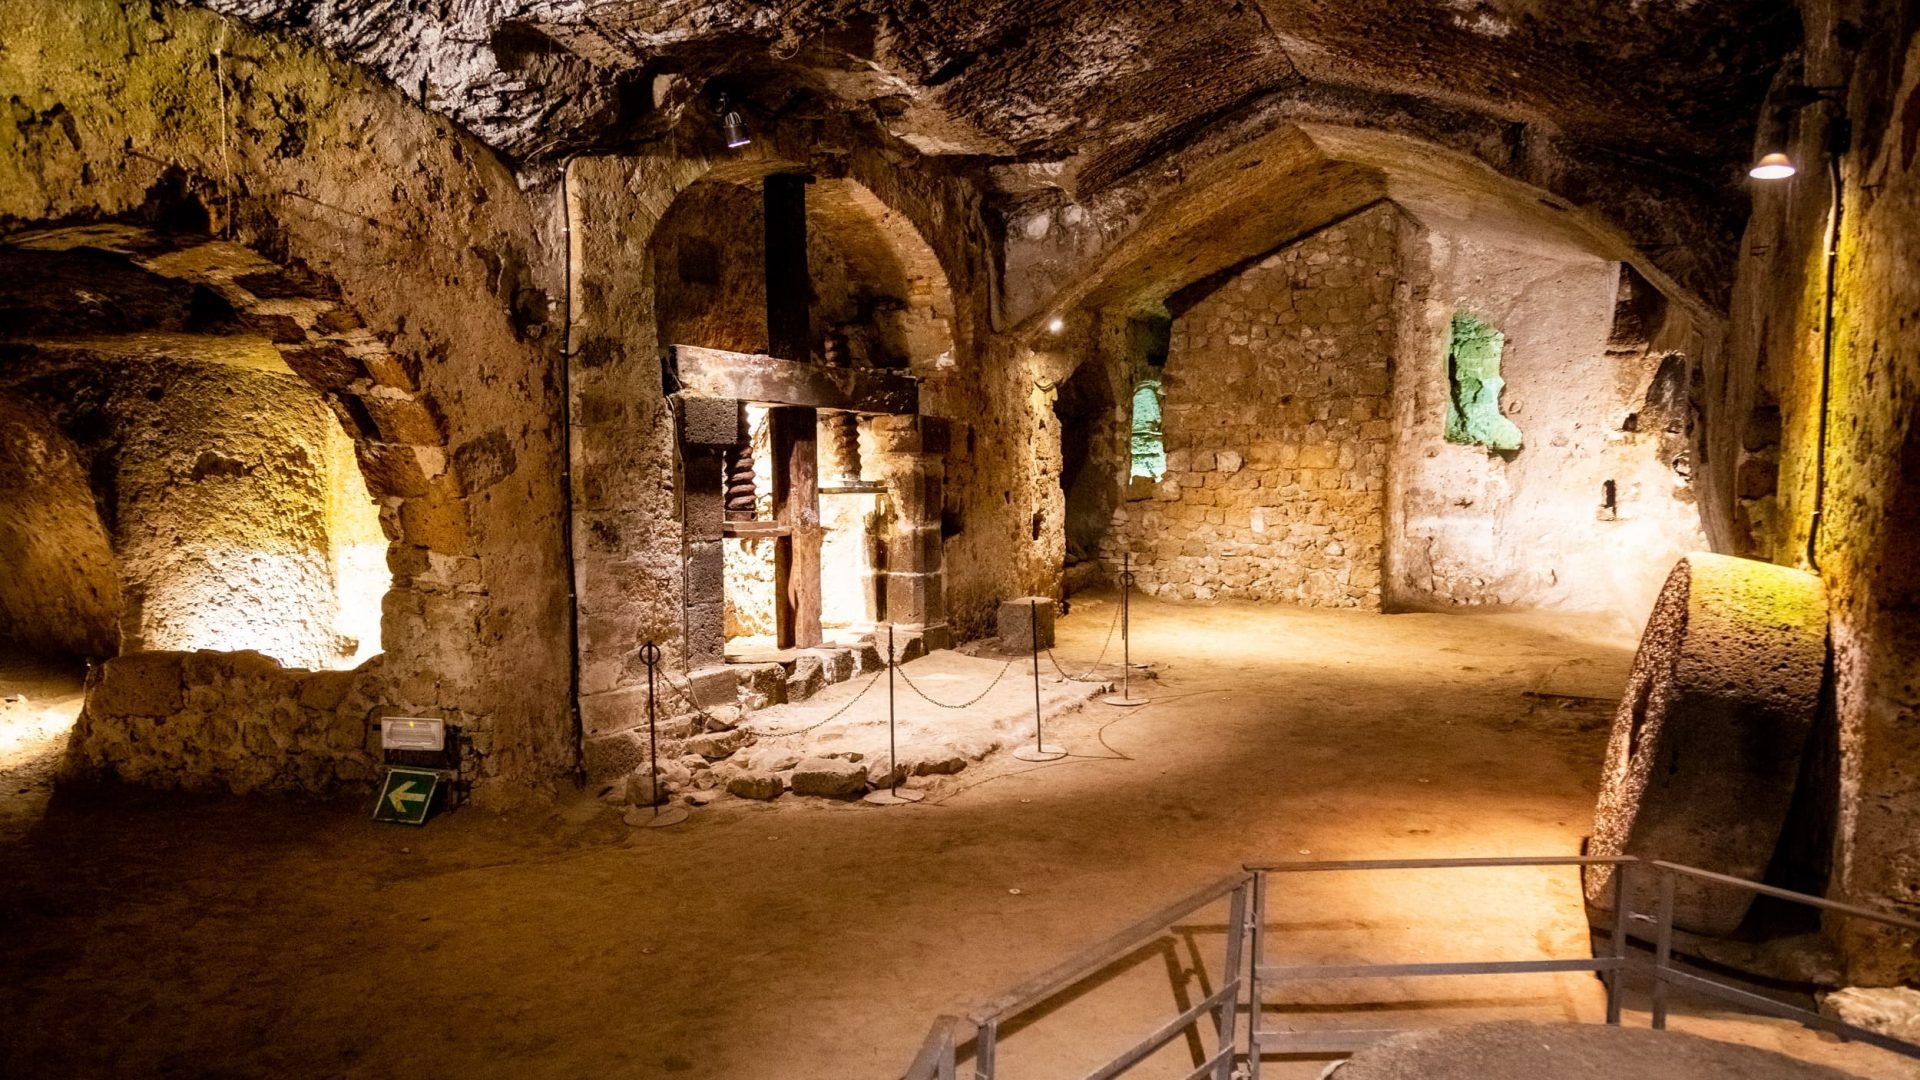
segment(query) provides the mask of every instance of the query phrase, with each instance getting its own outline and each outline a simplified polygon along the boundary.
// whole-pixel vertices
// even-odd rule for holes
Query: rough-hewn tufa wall
[[[1909,6],[1804,0],[1806,43],[1801,62],[1781,72],[1780,83],[1843,88],[1837,100],[1787,110],[1786,149],[1800,169],[1792,180],[1755,185],[1724,356],[1705,371],[1699,390],[1707,421],[1699,450],[1704,508],[1718,547],[1817,571],[1831,599],[1835,698],[1838,814],[1816,826],[1835,835],[1831,889],[1836,896],[1914,916],[1920,907],[1920,616],[1920,428],[1920,324],[1912,316],[1920,301],[1920,177],[1920,15]],[[1846,949],[1850,981],[1880,986],[1920,978],[1920,950],[1913,935],[1854,921],[1833,927]],[[1850,148],[1839,160],[1837,254],[1830,279],[1825,250],[1835,192],[1828,182],[1828,124],[1841,115],[1850,120]],[[1759,127],[1761,141],[1781,131],[1770,112]]]
[[[1136,484],[1139,495],[1119,509],[1105,561],[1116,564],[1121,550],[1131,551],[1143,592],[1187,599],[1239,598],[1289,601],[1318,606],[1375,607],[1379,604],[1387,452],[1391,434],[1391,375],[1395,336],[1394,294],[1398,279],[1399,211],[1385,204],[1327,228],[1246,268],[1176,317],[1163,378],[1163,428],[1168,470],[1156,485]]]
[[[46,413],[23,399],[0,394],[0,648],[9,645],[95,658],[113,655],[118,646],[120,591],[117,562],[87,482],[86,462]]]

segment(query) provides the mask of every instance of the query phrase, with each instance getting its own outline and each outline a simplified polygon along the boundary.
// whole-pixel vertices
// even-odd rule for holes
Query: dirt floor
[[[1041,765],[997,755],[935,785],[924,804],[887,808],[787,798],[766,805],[728,799],[667,830],[633,829],[588,792],[549,813],[502,816],[467,809],[417,829],[372,824],[358,801],[324,805],[6,786],[8,831],[0,851],[0,1076],[656,1077],[839,1080],[898,1077],[936,1016],[983,1002],[1248,860],[1576,853],[1591,814],[1607,710],[1593,703],[1623,683],[1631,645],[1577,620],[1517,615],[1372,615],[1236,605],[1190,607],[1137,603],[1133,656],[1158,668],[1144,709],[1089,705],[1049,731],[1073,756]],[[1272,891],[1268,961],[1585,956],[1588,938],[1576,879],[1563,872],[1501,870],[1417,875],[1297,875]],[[1002,1080],[1068,1075],[1169,1018],[1216,979],[1223,921],[1215,909],[1087,983],[1085,993],[1008,1032]],[[1564,974],[1275,994],[1267,1024],[1385,1026],[1453,1019],[1597,1019],[1602,997],[1591,977]],[[1908,1075],[1783,1025],[1723,1023],[1681,1015],[1674,1026],[1702,1025],[1869,1076]],[[1114,606],[1080,601],[1062,624],[1061,662],[1076,673],[1102,650]],[[1184,1075],[1194,1048],[1177,1041],[1144,1076]],[[1282,1061],[1266,1077],[1315,1077],[1325,1062]]]

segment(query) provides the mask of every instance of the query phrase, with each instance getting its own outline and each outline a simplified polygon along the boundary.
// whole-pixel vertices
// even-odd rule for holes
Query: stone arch
[[[278,370],[315,390],[344,435],[379,518],[352,509],[354,479],[335,473],[324,445],[292,448],[314,473],[305,479],[322,511],[341,510],[324,523],[350,530],[358,543],[325,544],[322,566],[269,569],[277,576],[290,575],[283,586],[302,592],[302,574],[325,572],[330,602],[336,585],[351,582],[370,595],[350,597],[343,620],[327,614],[327,623],[351,626],[358,639],[379,639],[382,601],[394,583],[387,564],[432,563],[433,552],[456,557],[466,554],[465,520],[436,502],[436,482],[451,479],[443,427],[404,364],[345,306],[332,284],[297,266],[281,265],[242,245],[198,233],[161,232],[138,225],[108,222],[37,229],[11,234],[3,243],[15,258],[78,261],[96,271],[180,286],[173,301],[190,309],[160,327],[216,322],[218,334],[189,334],[177,329],[118,327],[131,333],[91,343],[58,333],[43,344],[149,353],[155,359],[184,350],[210,349],[235,369]],[[256,647],[304,665],[313,663],[296,643],[253,639],[261,628],[213,611],[207,616],[232,626],[148,642],[141,631],[145,589],[135,583],[124,588],[123,643],[131,650],[187,642],[226,648]],[[194,559],[202,576],[247,573],[215,544]],[[35,348],[32,326],[21,325],[10,349]],[[342,645],[341,655],[364,661],[374,649]],[[333,423],[322,421],[308,433],[324,440]],[[155,385],[148,396],[158,403],[163,388]],[[205,468],[218,469],[222,462],[207,458]]]
[[[813,337],[818,342],[838,333],[849,338],[855,364],[929,371],[953,365],[955,308],[953,293],[936,253],[913,224],[857,179],[821,176],[808,184],[807,209],[811,272],[814,278]],[[681,343],[748,353],[766,352],[764,269],[761,197],[756,184],[767,174],[786,170],[765,163],[749,170],[737,164],[714,170],[679,190],[647,242],[653,251],[654,302],[662,345]]]
[[[588,777],[610,774],[628,759],[624,733],[646,717],[646,670],[638,655],[648,640],[662,647],[668,672],[685,672],[719,643],[693,637],[689,624],[725,627],[722,610],[690,612],[676,416],[661,384],[660,350],[678,343],[756,352],[764,348],[763,255],[759,249],[760,179],[775,173],[811,172],[809,232],[839,239],[842,265],[880,285],[902,318],[907,366],[917,374],[952,362],[955,339],[965,340],[948,266],[914,222],[929,213],[919,192],[900,190],[857,169],[775,152],[771,136],[728,158],[602,157],[577,159],[566,170],[566,197],[576,270],[569,337],[573,482],[573,546],[579,601],[577,617],[583,756]],[[724,203],[753,220],[726,224],[753,240],[752,250],[738,253],[740,287],[729,287],[712,263],[714,239],[689,226],[682,214],[715,214]],[[706,321],[672,310],[704,302],[730,312],[752,332],[711,335]],[[670,678],[660,705],[670,711],[686,707]],[[705,296],[689,296],[681,277],[683,269]],[[682,250],[680,236],[702,241]]]

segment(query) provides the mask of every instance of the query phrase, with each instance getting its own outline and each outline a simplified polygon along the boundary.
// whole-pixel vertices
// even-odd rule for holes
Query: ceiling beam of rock
[[[1013,216],[1034,200],[1084,203],[1108,190],[1151,191],[1169,159],[1235,124],[1280,115],[1420,135],[1612,220],[1624,238],[1660,261],[1654,275],[1711,304],[1723,300],[1736,223],[1728,208],[1769,79],[1799,34],[1793,5],[1774,0],[1623,4],[1610,0],[951,0],[439,0],[198,0],[206,7],[312,41],[379,72],[428,108],[445,113],[509,157],[530,162],[664,138],[722,88],[759,123],[834,110],[852,116],[925,154],[962,158],[969,168],[1003,167],[993,188]]]

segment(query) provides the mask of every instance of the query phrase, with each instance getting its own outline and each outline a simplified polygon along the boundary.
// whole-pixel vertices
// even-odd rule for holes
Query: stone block
[[[728,757],[747,744],[751,737],[747,732],[736,729],[693,736],[684,742],[685,750],[710,761],[720,760]]]
[[[1055,643],[1055,605],[1053,599],[1042,597],[1026,597],[1002,602],[998,610],[998,635],[1002,649],[1017,652],[1028,652],[1035,648],[1036,635],[1038,639],[1037,648],[1050,649]]]
[[[766,801],[776,799],[786,791],[786,781],[775,773],[746,773],[729,778],[725,790],[738,797]]]
[[[856,672],[857,660],[853,650],[844,648],[825,648],[805,651],[801,655],[817,657],[821,664],[823,677],[828,684],[839,683],[851,678]]]
[[[699,540],[717,540],[721,538],[724,519],[724,459],[718,450],[696,447],[684,451],[682,462],[682,490],[685,503],[686,527],[689,538]]]
[[[943,539],[938,522],[924,527],[898,527],[888,539],[888,551],[887,566],[892,573],[933,573],[942,569]]]
[[[466,554],[468,547],[468,520],[467,505],[450,478],[442,477],[430,482],[425,495],[403,499],[400,509],[401,532],[408,543],[445,554]]]
[[[428,489],[428,479],[414,446],[381,443],[370,439],[357,439],[355,443],[356,456],[370,493],[378,497],[393,497],[410,498],[425,495]]]
[[[779,663],[729,665],[737,674],[743,696],[751,708],[763,708],[769,705],[782,703],[787,700],[788,672],[785,666]]]
[[[611,734],[588,737],[582,740],[582,766],[590,785],[606,784],[647,764],[647,746],[644,735],[630,732],[617,732]]]
[[[867,769],[861,764],[841,759],[823,758],[810,758],[798,763],[789,782],[795,794],[835,798],[845,798],[860,795],[868,788]]]
[[[603,693],[583,695],[580,699],[581,722],[584,734],[589,737],[632,729],[645,723],[647,716],[647,694],[644,684]]]
[[[928,648],[925,637],[919,627],[911,627],[895,626],[890,638],[896,664],[905,664],[926,655]],[[883,634],[880,639],[883,650],[889,641],[889,637]]]
[[[786,701],[793,702],[805,700],[817,694],[826,684],[824,665],[820,657],[807,651],[796,658],[793,669],[786,679]]]
[[[889,494],[898,518],[909,526],[938,525],[943,507],[944,493],[943,475],[938,469],[925,467],[924,463],[917,462],[913,466],[894,470],[889,473],[887,481]]]
[[[688,599],[697,604],[715,600],[725,600],[725,550],[722,540],[690,540],[686,547],[686,587]]]
[[[128,653],[109,660],[101,668],[100,679],[88,695],[87,709],[96,719],[117,716],[169,716],[179,711],[182,705],[182,654],[173,652]]]
[[[726,638],[724,600],[717,596],[712,601],[688,603],[684,610],[689,664],[702,666],[721,662],[724,658]]]
[[[742,418],[741,402],[729,399],[690,397],[680,398],[681,442],[690,446],[729,447],[742,445],[747,442],[747,434]]]
[[[706,708],[736,705],[739,699],[741,679],[739,666],[721,663],[697,668],[689,673],[689,686],[697,704]]]
[[[889,621],[901,624],[926,625],[945,621],[944,596],[944,575],[937,573],[894,572],[889,574],[887,592]]]
[[[301,679],[298,685],[298,701],[301,706],[323,712],[331,712],[337,708],[351,690],[357,675],[351,671],[326,671],[313,673]]]

